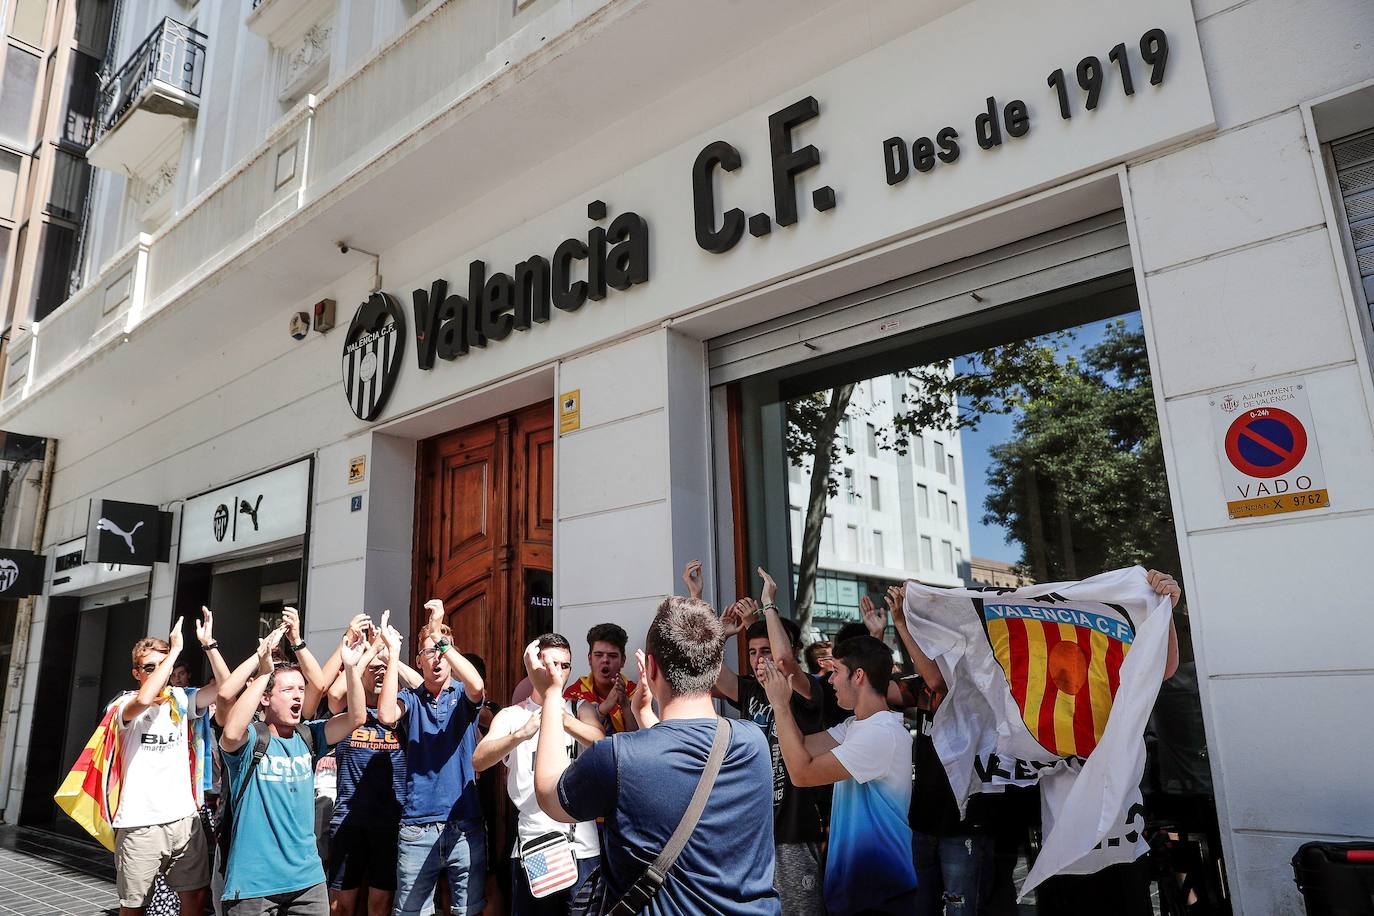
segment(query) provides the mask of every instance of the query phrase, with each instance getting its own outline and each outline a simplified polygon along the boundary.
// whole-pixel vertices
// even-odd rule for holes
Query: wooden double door
[[[480,654],[486,665],[489,698],[504,706],[524,673],[520,658],[527,641],[552,627],[554,404],[547,402],[423,441],[419,446],[416,500],[415,589],[411,613],[411,632],[418,634],[425,621],[424,602],[434,596],[443,600],[458,649]]]

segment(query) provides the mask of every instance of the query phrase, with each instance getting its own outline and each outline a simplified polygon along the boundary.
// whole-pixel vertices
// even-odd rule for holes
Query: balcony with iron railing
[[[96,138],[87,155],[96,167],[143,175],[161,163],[160,155],[198,113],[206,55],[206,35],[170,18],[164,18],[120,68],[103,81],[99,94],[95,128]]]

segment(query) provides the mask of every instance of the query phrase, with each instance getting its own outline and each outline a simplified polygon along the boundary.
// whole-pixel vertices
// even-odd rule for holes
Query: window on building
[[[108,43],[114,10],[116,3],[111,0],[77,0],[75,6],[76,20],[75,35],[79,44],[88,51],[103,57]]]
[[[917,484],[917,491],[918,513],[921,518],[930,518],[930,503],[928,487],[923,484]]]
[[[884,540],[882,531],[875,530],[873,533],[873,561],[875,565],[882,566],[886,565]]]
[[[94,140],[99,84],[99,59],[80,52],[74,52],[67,78],[65,110],[62,131],[62,140],[84,148],[90,146]]]
[[[789,519],[792,539],[794,544],[800,544],[802,537],[802,521],[801,510],[799,506],[793,505],[789,507]]]
[[[953,546],[951,542],[947,541],[941,541],[941,560],[944,571],[952,573],[955,572],[953,561]]]
[[[14,16],[11,28],[11,35],[35,47],[43,47],[43,36],[48,4],[48,0],[14,0]]]
[[[822,530],[821,549],[823,553],[827,553],[833,556],[835,552],[834,541],[834,529],[833,517],[830,515],[826,515],[823,521]]]
[[[801,483],[801,468],[797,465],[789,461],[788,464],[788,478],[790,483]]]
[[[0,149],[0,217],[10,218],[13,216],[22,157],[7,150]]]
[[[0,279],[3,279],[8,265],[8,247],[12,230],[7,227],[0,226]]]
[[[33,313],[35,320],[41,320],[63,303],[67,298],[69,282],[74,264],[76,233],[73,229],[54,223],[45,223],[42,227],[39,258],[39,268],[34,288]]]
[[[39,63],[39,57],[10,44],[5,55],[3,81],[0,85],[0,140],[13,148],[28,149],[30,145],[30,123],[33,107]]]
[[[950,520],[950,502],[948,493],[942,490],[938,491],[940,520],[948,524]]]
[[[964,556],[961,548],[955,548],[955,573],[961,575],[964,567]]]
[[[850,560],[857,563],[860,560],[859,551],[859,539],[857,526],[849,524],[846,528],[846,554],[844,559]]]
[[[928,536],[921,536],[920,541],[920,547],[921,553],[920,557],[921,569],[930,570],[934,568],[933,557],[933,544],[932,539]]]
[[[870,500],[871,508],[875,511],[881,511],[881,494],[879,477],[874,476],[870,476]]]
[[[844,483],[846,499],[846,503],[853,504],[856,502],[856,490],[854,473],[853,469],[844,468]]]
[[[54,147],[54,169],[47,210],[49,214],[68,220],[77,220],[81,216],[90,179],[90,167],[85,159]]]
[[[867,453],[870,458],[877,458],[876,428],[874,424],[868,423],[866,426],[866,441]]]
[[[939,440],[933,440],[935,467],[936,471],[942,474],[946,473],[946,453],[944,449],[944,444]]]
[[[951,501],[951,523],[956,531],[960,531],[962,527],[958,500]]]
[[[950,481],[953,485],[958,482],[958,478],[955,458],[953,454],[947,454],[947,470]]]
[[[922,434],[918,433],[912,437],[911,448],[914,455],[917,466],[923,467],[926,466],[925,440]]]

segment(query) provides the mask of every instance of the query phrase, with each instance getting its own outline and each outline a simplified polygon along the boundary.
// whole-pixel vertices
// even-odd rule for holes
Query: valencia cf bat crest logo
[[[380,416],[400,372],[405,340],[405,317],[395,298],[383,292],[374,292],[357,310],[345,336],[342,369],[344,388],[352,410],[359,419],[369,422]]]
[[[1062,757],[1087,757],[1101,740],[1120,682],[1120,668],[1135,638],[1135,626],[1121,606],[1094,602],[1058,603],[1052,594],[1039,599],[984,600],[981,609],[984,629],[1029,733],[1050,753]]]

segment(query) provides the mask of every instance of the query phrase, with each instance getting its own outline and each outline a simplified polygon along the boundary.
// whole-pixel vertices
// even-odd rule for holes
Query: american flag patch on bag
[[[532,897],[541,898],[572,887],[577,882],[578,870],[571,843],[566,835],[559,833],[546,833],[521,845],[520,856]]]

